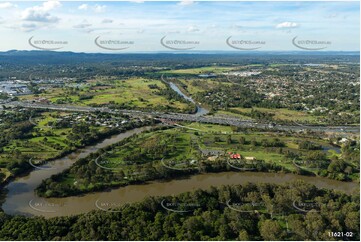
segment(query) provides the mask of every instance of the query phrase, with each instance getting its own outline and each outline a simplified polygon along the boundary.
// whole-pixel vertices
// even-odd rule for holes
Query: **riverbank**
[[[255,170],[256,172],[233,171],[235,170],[225,162],[218,164],[220,166],[216,169],[209,166],[204,166],[200,171],[196,170],[190,170],[185,172],[181,172],[169,169],[164,166],[158,166],[161,170],[166,171],[169,176],[163,177],[155,176],[152,182],[148,181],[135,181],[131,183],[123,184],[127,186],[115,188],[109,185],[101,187],[97,190],[106,189],[105,191],[93,193],[88,193],[81,196],[58,198],[42,198],[33,193],[42,181],[54,175],[57,175],[71,167],[77,160],[81,163],[88,164],[86,157],[91,156],[90,158],[96,159],[95,152],[101,149],[105,151],[109,148],[120,142],[126,142],[132,136],[150,130],[152,127],[143,127],[125,132],[91,147],[88,147],[72,155],[58,160],[47,169],[43,169],[35,170],[25,177],[16,180],[10,183],[7,187],[9,191],[3,207],[4,212],[12,214],[37,215],[52,216],[58,211],[58,215],[75,213],[93,210],[98,198],[111,194],[111,198],[118,198],[126,202],[134,202],[147,196],[162,195],[169,195],[179,191],[187,191],[183,188],[192,189],[213,187],[228,184],[237,184],[251,182],[276,183],[283,183],[292,180],[303,180],[319,187],[353,193],[358,186],[358,183],[352,182],[342,182],[321,177],[301,176],[290,173],[284,174],[286,170],[277,170],[281,173],[260,172],[265,170]],[[93,164],[95,169],[96,174],[100,175],[103,169]],[[137,193],[133,200],[131,194],[139,188],[143,192]],[[88,170],[85,169],[77,171],[87,175]],[[274,170],[277,166],[274,164],[266,171]],[[54,182],[54,190],[61,183]],[[133,185],[140,182],[144,185]],[[188,175],[187,179],[179,179],[186,176]],[[122,192],[127,190],[130,194]],[[111,170],[108,174],[114,174]],[[158,193],[163,191],[168,191],[165,193]],[[103,180],[107,177],[101,176]],[[218,174],[213,172],[218,170]],[[56,211],[52,209],[56,206]],[[206,179],[205,183],[201,182]],[[124,200],[125,197],[130,198]]]
[[[193,114],[196,116],[200,116],[205,115],[209,113],[209,110],[201,106],[197,103],[190,97],[185,94],[184,91],[183,89],[183,91],[174,83],[170,81],[165,80],[163,74],[161,77],[161,81],[167,85],[174,91],[178,94],[183,98],[188,101],[196,105],[196,112]]]
[[[284,174],[288,173],[309,176],[325,177],[342,181],[356,181],[358,177],[351,164],[343,162],[339,149],[330,145],[328,141],[311,136],[291,136],[286,134],[257,132],[247,133],[231,133],[232,129],[228,127],[211,125],[190,124],[190,125],[173,128],[163,127],[156,130],[125,139],[104,149],[76,162],[72,167],[43,181],[36,191],[39,196],[46,197],[63,197],[83,194],[126,185],[144,183],[157,180],[175,179],[179,177],[214,172],[237,171],[267,172]],[[348,169],[349,174],[345,175],[334,167],[350,165]],[[232,153],[238,154],[239,158],[229,158]],[[206,132],[207,129],[212,131]]]
[[[10,199],[18,200],[25,199],[26,203],[28,197],[32,197],[36,188],[43,180],[61,172],[71,167],[75,162],[75,161],[86,157],[90,154],[98,150],[106,147],[134,134],[139,133],[152,128],[152,126],[146,126],[144,127],[136,128],[105,139],[98,143],[92,146],[86,146],[59,159],[54,160],[51,164],[49,163],[46,165],[41,166],[40,165],[38,169],[34,169],[26,175],[24,175],[21,177],[17,177],[10,181],[1,189],[7,191],[5,202],[2,206],[3,210],[8,205],[12,206],[14,201]]]
[[[273,240],[277,239],[294,241],[315,240],[328,240],[329,234],[323,231],[324,224],[336,223],[338,228],[342,231],[347,231],[350,235],[347,240],[359,241],[359,225],[355,222],[359,213],[359,206],[355,203],[358,195],[349,195],[325,189],[321,189],[301,181],[291,181],[281,185],[267,183],[263,184],[248,183],[241,185],[227,185],[205,189],[190,190],[171,196],[153,196],[142,198],[143,191],[132,187],[133,194],[129,194],[133,199],[138,193],[140,200],[129,203],[122,201],[129,196],[98,197],[94,202],[92,211],[82,214],[66,214],[68,210],[75,209],[71,203],[63,204],[49,203],[45,201],[29,203],[29,207],[44,215],[30,218],[0,214],[2,226],[0,228],[0,240],[64,240],[68,241],[79,240],[129,240],[148,240],[153,241],[160,240],[227,240],[231,241],[242,240]],[[60,216],[56,216],[60,207],[67,208]],[[79,204],[78,213],[85,207]],[[269,231],[269,224],[273,229]]]
[[[318,177],[308,177],[291,174],[282,174],[242,172],[222,172],[220,173],[211,173],[191,176],[187,178],[168,181],[156,181],[141,185],[131,185],[114,189],[108,189],[102,192],[95,192],[80,196],[75,196],[63,198],[39,198],[34,193],[28,194],[29,196],[14,196],[3,206],[3,210],[9,214],[21,214],[29,216],[43,216],[47,218],[59,216],[66,216],[84,213],[94,210],[99,210],[96,205],[103,204],[104,208],[108,204],[120,206],[131,203],[139,202],[150,196],[172,196],[198,189],[209,189],[214,186],[231,185],[244,185],[250,183],[261,183],[282,184],[294,181],[296,182],[301,180],[309,184],[314,185],[320,189],[328,189],[337,191],[348,194],[356,194],[359,186],[358,183],[346,183]]]
[[[37,166],[31,163],[31,158],[28,162],[26,167],[23,167],[21,172],[15,175],[11,174],[5,179],[0,183],[0,189],[5,189],[3,188],[15,179],[26,176],[32,171],[38,167],[41,169],[47,169],[46,166],[49,163],[55,160],[60,159],[68,155],[73,153],[82,148],[89,147],[106,139],[115,135],[120,134],[129,130],[140,127],[154,124],[154,123],[158,121],[150,120],[150,121],[139,123],[135,123],[130,127],[123,127],[115,129],[112,129],[107,132],[103,133],[97,133],[97,139],[88,140],[85,145],[77,145],[76,147],[67,149],[63,151],[59,154],[50,158],[39,161],[39,165]],[[45,167],[46,168],[40,168]]]

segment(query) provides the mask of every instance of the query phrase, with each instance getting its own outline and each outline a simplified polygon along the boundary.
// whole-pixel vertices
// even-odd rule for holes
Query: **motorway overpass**
[[[324,132],[351,133],[359,134],[360,130],[359,126],[307,126],[299,124],[293,125],[285,125],[271,124],[259,123],[248,120],[242,120],[235,118],[224,118],[213,116],[201,116],[189,114],[155,112],[148,112],[132,110],[115,110],[104,107],[95,107],[83,106],[65,105],[45,104],[15,101],[14,101],[0,104],[0,108],[2,106],[15,108],[16,107],[42,109],[77,112],[105,112],[115,114],[120,113],[126,115],[138,117],[145,116],[150,116],[155,118],[166,119],[176,121],[186,121],[206,123],[218,124],[249,128],[257,128],[273,130],[284,130],[297,131],[308,130]]]

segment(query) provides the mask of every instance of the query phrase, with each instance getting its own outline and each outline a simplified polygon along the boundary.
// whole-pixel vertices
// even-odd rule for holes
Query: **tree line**
[[[198,190],[181,194],[177,196],[159,197],[149,197],[139,203],[127,204],[112,210],[117,212],[95,211],[80,215],[57,217],[53,218],[13,216],[0,213],[0,240],[7,240],[340,240],[352,240],[359,241],[359,195],[349,195],[339,192],[329,190],[319,189],[302,181],[296,181],[285,185],[265,184],[254,184],[213,187],[207,190]],[[166,210],[161,204],[164,199],[172,204],[197,204],[185,213],[179,213]],[[353,236],[340,238],[329,236],[331,231],[348,232]],[[237,203],[238,210],[250,210],[250,212],[244,213],[234,210]],[[259,204],[256,209],[253,204]]]

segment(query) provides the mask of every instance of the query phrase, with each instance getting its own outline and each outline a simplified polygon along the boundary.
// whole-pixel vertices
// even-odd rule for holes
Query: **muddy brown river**
[[[159,196],[176,195],[181,193],[198,189],[207,189],[213,186],[240,184],[251,182],[273,183],[280,184],[300,179],[321,188],[333,189],[348,193],[355,193],[359,191],[359,184],[355,182],[342,182],[320,177],[308,177],[291,174],[280,174],[253,172],[232,172],[212,173],[196,175],[192,176],[187,179],[179,179],[165,182],[157,181],[142,185],[131,185],[107,191],[92,193],[80,196],[76,196],[64,198],[41,198],[35,195],[34,190],[41,182],[42,180],[60,172],[69,167],[78,159],[85,157],[96,150],[117,142],[134,134],[150,129],[150,127],[145,127],[136,129],[114,136],[99,143],[93,146],[86,147],[63,158],[54,161],[37,169],[33,170],[30,174],[24,177],[18,178],[7,185],[8,192],[2,208],[7,214],[20,214],[28,216],[43,216],[48,218],[58,216],[73,215],[88,212],[92,210],[100,210],[111,212],[113,208],[124,204],[138,202],[149,196]]]

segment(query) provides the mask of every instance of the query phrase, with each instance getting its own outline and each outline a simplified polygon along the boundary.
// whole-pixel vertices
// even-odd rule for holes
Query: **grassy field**
[[[227,152],[239,153],[245,157],[254,157],[258,160],[262,160],[268,163],[274,162],[291,170],[295,169],[290,158],[286,158],[285,155],[276,151],[280,148],[272,149],[272,147],[266,148],[262,146],[254,146],[250,141],[264,142],[264,140],[271,141],[277,138],[285,144],[282,150],[296,151],[306,155],[308,151],[299,149],[297,144],[301,141],[308,140],[325,147],[330,147],[328,143],[324,140],[305,138],[284,136],[272,133],[255,132],[249,134],[232,132],[231,126],[212,125],[206,124],[193,123],[189,124],[183,124],[184,128],[179,127],[171,129],[138,135],[138,136],[125,144],[117,147],[105,156],[103,160],[108,161],[105,165],[111,168],[120,168],[125,169],[135,163],[140,164],[145,164],[155,162],[159,162],[162,158],[166,161],[184,162],[191,160],[199,160],[207,158],[202,154],[201,150],[217,150],[227,154]],[[148,153],[144,151],[145,149],[156,150],[161,146],[166,146],[165,151],[160,155],[143,155]],[[242,137],[246,139],[246,144],[240,144],[239,141]],[[329,157],[336,154],[331,151],[326,153]],[[135,154],[142,154],[141,156],[133,155]],[[231,142],[227,141],[230,136]]]
[[[213,115],[216,116],[224,116],[238,118],[244,120],[252,120],[252,118],[251,117],[239,114],[230,112],[228,111],[218,110],[220,111],[215,111]]]
[[[84,104],[105,104],[113,101],[116,103],[126,103],[131,106],[138,107],[155,107],[159,105],[168,105],[173,106],[179,109],[183,109],[186,108],[187,104],[176,101],[172,102],[166,99],[165,97],[155,94],[155,90],[150,89],[148,85],[156,85],[163,90],[165,88],[165,84],[157,80],[149,80],[137,78],[121,81],[115,81],[112,87],[110,88],[98,90],[95,89],[95,94],[93,98],[89,100],[83,101]]]
[[[257,110],[263,112],[274,114],[273,118],[276,120],[294,121],[297,122],[297,121],[302,122],[316,123],[320,124],[318,120],[318,117],[312,115],[306,112],[292,110],[284,109],[285,108],[277,109],[273,109],[261,108],[255,107],[254,110]],[[230,111],[234,110],[239,111],[246,113],[250,113],[252,109],[250,108],[230,108]]]
[[[82,88],[76,89],[67,87],[63,88],[52,88],[36,96],[34,95],[28,95],[20,97],[23,100],[31,100],[35,98],[45,98],[54,103],[72,103],[78,105],[103,105],[112,103],[125,105],[130,108],[147,108],[156,109],[160,107],[170,107],[181,112],[185,111],[188,107],[188,104],[183,102],[173,100],[169,100],[164,96],[157,94],[158,90],[156,89],[151,89],[149,85],[156,85],[160,89],[165,89],[166,87],[164,83],[159,80],[152,80],[140,78],[129,78],[131,79],[117,80],[106,80],[90,81]],[[87,97],[82,99],[85,94]]]
[[[209,124],[195,123],[185,124],[186,127],[191,128],[205,132],[210,133],[216,132],[223,133],[231,133],[232,131],[231,127],[230,126],[226,126],[214,124]]]
[[[159,73],[170,74],[200,74],[215,73],[217,74],[233,70],[236,67],[222,67],[214,66],[210,66],[208,67],[194,68],[184,69],[172,70],[162,71]]]
[[[14,157],[16,152],[19,155],[32,157],[35,159],[43,160],[52,158],[61,154],[64,150],[72,148],[68,141],[67,134],[68,136],[72,128],[55,128],[51,127],[48,123],[56,120],[55,116],[59,117],[67,115],[67,113],[55,112],[43,112],[40,116],[30,119],[36,125],[33,129],[32,134],[33,137],[22,139],[17,139],[13,140],[8,144],[2,148],[3,150],[0,154],[0,163],[5,164]],[[91,127],[97,131],[102,131],[106,128],[101,126],[99,127]]]
[[[174,179],[179,175],[220,171],[243,170],[278,172],[293,172],[298,173],[300,169],[294,163],[294,158],[288,154],[297,154],[300,166],[305,166],[301,172],[307,171],[318,175],[317,171],[326,171],[325,169],[321,170],[313,169],[305,163],[308,154],[313,151],[300,149],[299,144],[303,141],[310,141],[323,147],[331,148],[326,140],[314,138],[310,136],[289,136],[285,133],[259,132],[232,132],[232,127],[228,126],[191,123],[178,123],[183,127],[172,127],[139,134],[108,148],[100,155],[96,157],[88,157],[88,162],[77,164],[70,170],[62,174],[62,179],[55,182],[63,187],[70,184],[73,190],[80,193],[93,191],[94,186],[103,187],[125,185],[141,181],[149,181],[159,179]],[[58,191],[48,187],[41,188],[45,195],[62,192],[62,188]],[[337,154],[333,151],[325,151],[321,149],[317,152],[325,153],[328,158]],[[239,153],[243,159],[231,159],[229,153]],[[86,177],[78,171],[86,171],[91,172],[91,177]]]
[[[109,163],[109,167],[117,167],[125,165],[129,165],[134,163],[134,161],[138,164],[143,164],[148,162],[151,160],[155,160],[159,161],[162,157],[155,154],[138,156],[137,155],[135,160],[132,158],[135,154],[139,153],[143,150],[155,148],[161,146],[167,146],[169,149],[167,153],[163,156],[167,160],[178,161],[182,161],[193,158],[191,157],[195,155],[195,151],[190,145],[191,140],[192,136],[186,133],[175,134],[174,131],[165,131],[161,132],[156,132],[140,135],[137,139],[113,150],[106,158]],[[170,137],[175,135],[177,137]]]
[[[48,90],[45,92],[37,95],[37,94],[24,95],[20,96],[19,97],[20,100],[28,100],[28,101],[32,100],[36,98],[45,98],[49,100],[55,100],[61,98],[59,97],[64,97],[64,89],[59,87],[52,87],[51,90]],[[74,98],[75,100],[75,97],[71,97]]]
[[[228,82],[219,84],[221,83],[210,79],[196,79],[188,80],[180,78],[179,78],[176,80],[187,86],[186,91],[188,94],[193,95],[197,93],[206,91],[219,87],[219,85],[232,85],[232,83],[228,83]]]
[[[37,159],[48,159],[57,155],[61,153],[60,147],[66,148],[65,142],[62,142],[66,139],[66,135],[62,135],[56,134],[51,131],[51,127],[46,126],[48,122],[54,120],[50,115],[53,114],[50,112],[44,112],[40,117],[32,118],[32,122],[36,124],[36,126],[34,129],[33,135],[39,136],[25,139],[16,139],[12,141],[7,145],[3,147],[3,151],[0,155],[0,162],[3,163],[7,161],[13,154],[16,151],[21,153],[21,155],[28,155]],[[59,150],[52,147],[53,144],[59,144]],[[46,143],[44,140],[45,137]]]

